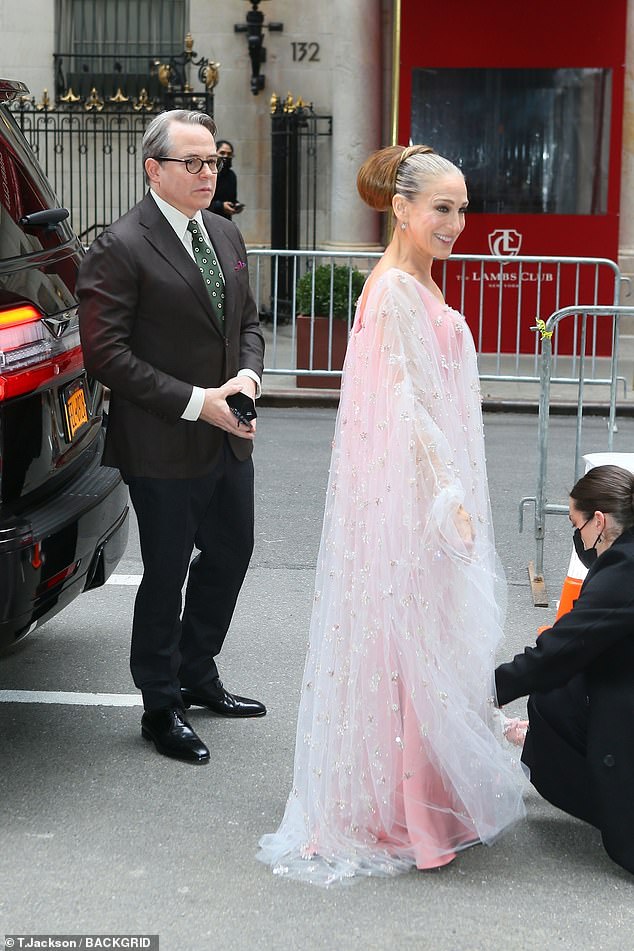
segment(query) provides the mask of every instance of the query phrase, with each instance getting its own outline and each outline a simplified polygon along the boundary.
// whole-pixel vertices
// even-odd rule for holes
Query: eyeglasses
[[[212,173],[217,173],[222,169],[224,162],[223,158],[218,156],[207,159],[202,159],[197,157],[184,159],[161,156],[156,157],[156,161],[169,161],[184,164],[187,172],[194,175],[199,174],[206,163]]]

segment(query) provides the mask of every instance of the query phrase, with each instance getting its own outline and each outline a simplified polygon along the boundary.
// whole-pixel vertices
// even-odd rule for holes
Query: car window
[[[49,230],[22,224],[21,219],[32,212],[41,211],[57,205],[55,198],[27,151],[22,154],[20,138],[14,123],[3,108],[1,117],[5,122],[0,122],[0,260],[24,256],[57,247],[69,240],[70,232],[66,223],[56,229]]]

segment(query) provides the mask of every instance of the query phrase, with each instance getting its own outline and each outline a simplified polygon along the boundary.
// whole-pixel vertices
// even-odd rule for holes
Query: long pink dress
[[[478,374],[472,338],[462,315],[444,305],[410,275],[392,268],[378,278],[360,301],[346,357],[318,562],[310,636],[299,711],[293,783],[279,831],[261,838],[258,858],[282,875],[324,885],[359,875],[394,874],[413,867],[428,868],[449,863],[459,850],[477,842],[490,843],[523,813],[523,776],[516,758],[501,742],[501,730],[494,704],[494,655],[502,634],[504,584],[499,585],[487,484]],[[463,543],[454,518],[461,503],[471,516],[476,535],[472,545]]]

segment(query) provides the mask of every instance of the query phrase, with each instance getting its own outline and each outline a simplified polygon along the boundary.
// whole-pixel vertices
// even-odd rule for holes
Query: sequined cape
[[[503,586],[497,566],[488,493],[476,353],[463,315],[444,305],[410,275],[392,268],[372,282],[360,301],[346,357],[333,448],[298,723],[293,783],[279,831],[262,837],[258,857],[278,874],[324,885],[362,875],[399,873],[412,867],[429,868],[449,863],[459,850],[477,842],[490,843],[523,813],[524,779],[515,755],[503,745],[493,698],[494,655],[503,633]],[[470,544],[457,528],[457,509],[462,504],[470,515],[475,536]]]

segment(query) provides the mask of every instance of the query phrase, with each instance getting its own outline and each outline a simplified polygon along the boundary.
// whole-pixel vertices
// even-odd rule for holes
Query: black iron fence
[[[152,105],[137,101],[124,104],[115,110],[98,103],[91,108],[54,107],[24,99],[13,110],[21,129],[52,184],[61,205],[69,209],[73,227],[85,243],[89,243],[109,224],[131,208],[143,196],[145,188],[141,157],[141,143],[144,130],[153,116]]]
[[[55,103],[50,99],[46,90],[40,102],[33,98],[23,98],[12,107],[22,131],[52,183],[61,205],[69,209],[74,230],[87,243],[141,199],[145,190],[141,151],[142,135],[153,116],[162,111],[177,108],[198,110],[213,115],[214,102],[213,91],[219,77],[219,64],[195,53],[192,35],[188,33],[185,38],[183,51],[177,54],[135,55],[95,54],[87,55],[55,54]]]
[[[69,209],[73,227],[85,243],[89,243],[107,226],[127,211],[142,198],[146,188],[142,167],[141,144],[144,131],[154,115],[166,108],[193,108],[213,112],[212,86],[200,94],[168,84],[159,98],[152,97],[144,87],[135,95],[126,95],[119,86],[113,95],[104,96],[94,86],[80,97],[71,87],[53,103],[46,94],[39,103],[35,98],[22,98],[12,108],[21,129],[52,184],[61,205]],[[280,249],[314,249],[327,238],[330,188],[332,117],[316,115],[311,107],[289,96],[285,101],[272,100],[271,205],[271,246]],[[292,298],[292,275],[283,268],[276,279],[281,312]]]
[[[303,102],[300,98],[294,101],[290,93],[284,101],[273,95],[271,102],[271,247],[277,249],[314,249],[325,239],[329,212],[330,178],[330,139],[332,135],[332,116],[315,114],[312,106]],[[293,292],[293,275],[285,259],[281,257],[270,283],[277,288],[276,307],[282,318],[290,317]]]
[[[128,103],[132,105],[139,99],[159,110],[178,108],[201,110],[213,116],[213,90],[219,79],[219,64],[197,54],[193,47],[193,38],[186,34],[183,52],[176,54],[126,55],[103,54],[81,55],[54,53],[55,87],[55,98],[57,106],[99,101],[107,105],[122,106]]]

